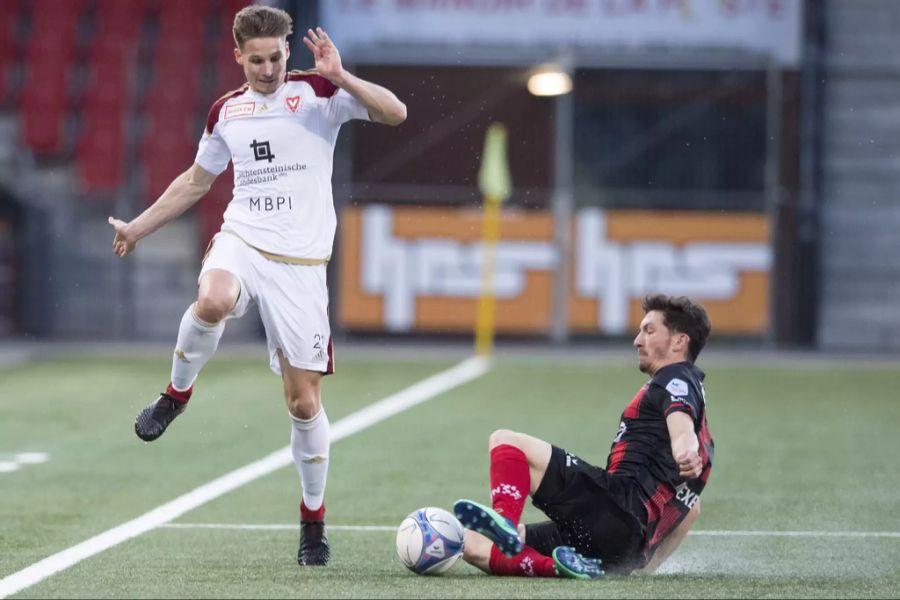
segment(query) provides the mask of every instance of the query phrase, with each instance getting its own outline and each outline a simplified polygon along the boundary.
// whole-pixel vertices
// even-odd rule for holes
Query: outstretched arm
[[[383,87],[359,78],[344,70],[338,50],[326,33],[320,27],[315,30],[309,29],[304,37],[304,43],[313,54],[317,72],[335,85],[345,90],[365,106],[373,120],[380,123],[396,126],[405,121],[407,114],[406,105],[398,99],[394,93]]]
[[[134,249],[138,241],[160,228],[180,215],[208,192],[216,176],[196,164],[177,177],[156,201],[135,219],[128,223],[110,216],[108,220],[115,230],[113,245],[114,252],[122,258]]]
[[[686,479],[694,479],[700,476],[702,472],[702,460],[699,455],[699,441],[694,430],[694,420],[685,412],[673,412],[666,417],[667,425],[670,437],[672,454],[679,468],[679,475]],[[665,537],[646,566],[634,573],[639,574],[649,574],[654,572],[674,551],[684,539],[699,515],[700,509],[699,497],[690,511],[676,528]]]
[[[667,425],[670,437],[672,454],[679,468],[679,475],[686,479],[694,479],[700,476],[703,465],[699,453],[699,441],[695,432],[693,419],[685,412],[673,412],[666,417]]]

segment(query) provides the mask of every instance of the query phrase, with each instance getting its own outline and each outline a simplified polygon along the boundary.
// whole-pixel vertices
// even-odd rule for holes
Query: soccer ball
[[[399,526],[396,538],[396,549],[401,562],[408,568],[418,574],[435,575],[445,573],[455,564],[462,554],[464,542],[464,529],[460,522],[450,513],[442,509],[434,507],[425,507],[410,513]]]

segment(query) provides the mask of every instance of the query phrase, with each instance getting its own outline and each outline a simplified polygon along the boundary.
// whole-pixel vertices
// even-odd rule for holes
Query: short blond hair
[[[276,8],[259,5],[251,5],[243,8],[235,14],[233,29],[233,37],[238,48],[243,49],[243,45],[248,39],[277,37],[285,38],[292,33],[292,18],[286,11]]]

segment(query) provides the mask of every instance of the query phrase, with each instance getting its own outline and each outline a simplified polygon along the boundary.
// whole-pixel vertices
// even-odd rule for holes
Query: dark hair
[[[669,331],[686,334],[690,339],[688,347],[688,358],[691,363],[695,362],[698,356],[705,345],[711,331],[711,323],[704,307],[684,296],[675,297],[662,294],[644,296],[642,303],[642,308],[645,314],[655,310],[662,313],[664,317],[663,322]]]
[[[251,5],[243,8],[234,16],[233,35],[235,42],[239,48],[243,50],[243,43],[250,39],[279,37],[285,38],[292,33],[292,17],[283,10],[271,7],[258,5]]]

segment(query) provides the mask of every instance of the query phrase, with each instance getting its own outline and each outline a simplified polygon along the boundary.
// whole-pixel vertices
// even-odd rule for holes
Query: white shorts
[[[232,234],[219,232],[213,239],[204,261],[198,280],[211,269],[222,269],[232,274],[238,279],[241,289],[239,298],[228,318],[240,318],[252,304],[256,304],[266,333],[271,369],[278,374],[282,374],[277,352],[279,348],[290,365],[297,368],[329,374],[335,372],[328,314],[328,293],[326,281],[326,265],[296,265],[270,260]]]

